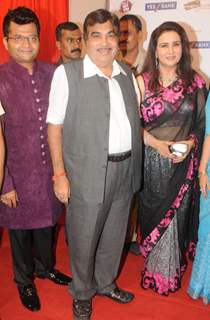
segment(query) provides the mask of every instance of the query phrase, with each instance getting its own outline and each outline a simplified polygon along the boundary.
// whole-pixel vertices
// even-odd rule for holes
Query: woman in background
[[[201,193],[200,211],[199,218],[198,243],[196,249],[196,253],[195,260],[193,266],[192,274],[188,290],[189,295],[194,299],[201,297],[203,300],[204,304],[208,304],[210,301],[210,180],[209,182],[210,174],[210,94],[209,94],[206,106],[206,134],[204,142],[202,155],[200,164],[199,169],[199,181]]]
[[[141,76],[137,78],[141,92],[142,100],[140,110],[144,128],[143,132],[145,147],[144,178],[143,189],[140,193],[140,201],[139,216],[142,239],[140,250],[145,259],[145,267],[142,273],[141,284],[143,288],[150,288],[159,294],[166,295],[179,289],[181,285],[181,277],[186,268],[185,251],[189,242],[196,234],[197,226],[193,224],[196,219],[194,213],[199,193],[196,187],[196,179],[199,157],[199,147],[202,143],[204,132],[204,108],[206,96],[205,81],[191,68],[191,62],[189,42],[185,31],[177,22],[165,22],[152,32],[146,59]]]

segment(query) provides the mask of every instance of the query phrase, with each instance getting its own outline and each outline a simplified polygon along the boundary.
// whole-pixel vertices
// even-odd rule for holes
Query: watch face
[[[170,146],[169,147],[170,152],[179,157],[184,155],[187,152],[188,148],[187,144],[183,143],[175,143]]]

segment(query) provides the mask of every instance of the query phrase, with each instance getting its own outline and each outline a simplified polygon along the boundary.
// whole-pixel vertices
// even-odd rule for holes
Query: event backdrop
[[[12,9],[18,6],[25,6],[35,11],[40,20],[41,26],[41,42],[39,58],[42,60],[49,62],[55,62],[56,58],[58,58],[58,54],[55,43],[55,28],[57,24],[64,21],[68,21],[69,11],[68,6],[69,0],[0,0],[0,64],[5,62],[8,58],[7,53],[3,46],[2,39],[2,25],[3,19],[8,10],[8,9]]]
[[[178,22],[184,27],[188,35],[192,45],[193,67],[202,73],[206,80],[210,80],[210,5],[210,0],[185,0],[171,1],[149,0],[110,0],[106,2],[108,9],[115,12],[120,15],[131,13],[140,16],[143,20],[145,41],[144,46],[146,49],[151,32],[160,24],[165,21],[169,21],[170,20]]]

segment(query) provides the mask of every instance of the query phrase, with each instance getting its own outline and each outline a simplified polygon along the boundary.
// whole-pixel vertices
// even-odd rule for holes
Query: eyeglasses
[[[16,35],[18,36],[11,37],[7,37],[7,40],[12,40],[17,44],[23,44],[26,39],[28,41],[26,42],[32,43],[30,44],[35,43],[39,40],[39,39],[38,35],[32,35],[28,36]]]

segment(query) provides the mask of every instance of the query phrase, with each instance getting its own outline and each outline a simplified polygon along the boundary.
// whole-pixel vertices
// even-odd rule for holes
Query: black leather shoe
[[[36,292],[36,288],[32,285],[30,284],[31,285],[21,286],[23,287],[18,287],[19,295],[22,303],[25,307],[31,311],[36,311],[40,310],[40,303],[39,298]]]
[[[90,318],[92,311],[92,301],[91,299],[87,300],[83,300],[73,299],[73,303],[72,307],[74,320],[90,320]]]
[[[67,285],[73,280],[68,276],[55,269],[52,269],[52,270],[48,272],[45,274],[36,274],[36,277],[43,279],[48,279],[52,281],[57,284],[62,285]]]
[[[116,286],[113,290],[107,293],[102,293],[104,294],[99,293],[99,295],[108,297],[109,298],[119,303],[121,303],[123,304],[131,302],[134,298],[134,294],[133,294],[129,292],[124,290],[117,287]]]

